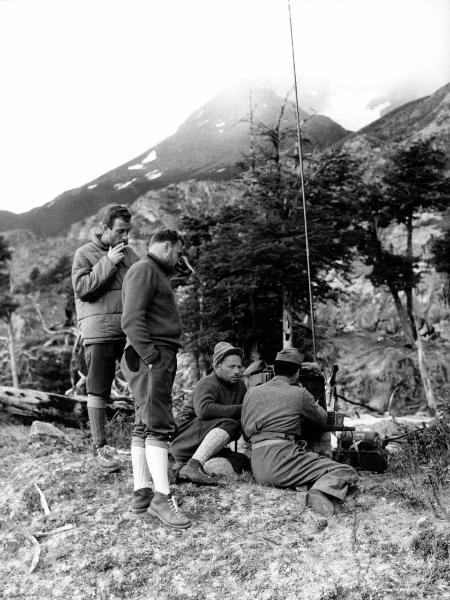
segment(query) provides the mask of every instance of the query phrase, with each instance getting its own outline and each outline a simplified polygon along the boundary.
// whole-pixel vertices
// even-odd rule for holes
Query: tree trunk
[[[11,313],[7,321],[8,343],[8,348],[10,359],[10,364],[12,380],[14,388],[19,386],[19,382],[16,358],[16,353],[14,332],[13,317],[13,313]],[[14,290],[14,283],[12,266],[12,262],[8,260],[9,274],[9,283],[10,293],[13,294]]]
[[[253,362],[261,359],[261,355],[259,351],[258,341],[254,341],[251,348],[250,353],[250,360]]]
[[[423,349],[421,337],[419,333],[417,333],[416,340],[416,345],[418,357],[418,363],[425,395],[427,403],[428,411],[431,416],[436,416],[437,406],[436,399],[435,399],[429,375],[429,370],[426,358]]]
[[[390,284],[388,284],[391,294],[393,298],[396,309],[405,334],[409,342],[415,345],[415,340],[414,336],[407,313],[403,305],[399,296],[398,290]]]
[[[406,310],[412,333],[414,340],[416,339],[418,335],[414,319],[413,304],[413,268],[412,264],[413,260],[413,249],[412,245],[413,229],[412,214],[408,216],[406,221],[407,235],[407,256],[409,260],[409,268],[407,285],[405,290],[406,296]]]
[[[194,361],[193,359],[193,364],[192,368],[193,374],[195,381],[199,381],[201,377],[200,374],[200,352],[195,350],[192,354]]]
[[[283,310],[282,319],[283,328],[282,337],[282,348],[288,348],[293,347],[293,314],[291,300],[289,291],[285,288],[283,288],[283,305],[282,312]]]
[[[250,310],[252,329],[252,344],[250,354],[251,361],[255,361],[260,359],[259,347],[258,330],[256,320],[256,308],[255,304],[254,291],[256,287],[256,284],[253,278],[250,294],[249,310]]]
[[[81,396],[72,397],[28,389],[0,386],[0,408],[10,413],[27,418],[43,419],[62,422],[68,424],[77,425],[88,420],[87,407],[87,396]],[[107,417],[112,418],[118,410],[130,415],[134,414],[134,399],[125,398],[108,399],[106,406]]]
[[[8,338],[8,347],[10,359],[10,364],[13,387],[19,388],[19,382],[16,358],[15,348],[14,329],[12,321],[12,314],[7,324]]]
[[[423,350],[422,341],[419,334],[414,335],[414,332],[417,332],[417,327],[414,321],[414,330],[412,328],[411,322],[398,294],[397,290],[389,286],[401,322],[406,335],[411,344],[416,348],[417,353],[419,370],[423,387],[429,413],[433,416],[436,412],[437,406],[430,380],[428,364]],[[414,315],[412,313],[411,317],[414,320]]]
[[[208,370],[208,366],[204,352],[201,351],[199,354],[199,368],[200,378],[202,378],[207,375]]]

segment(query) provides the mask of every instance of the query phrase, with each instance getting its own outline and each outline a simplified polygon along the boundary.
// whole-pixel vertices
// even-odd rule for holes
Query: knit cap
[[[220,342],[215,345],[214,349],[213,358],[213,368],[215,368],[224,360],[226,356],[233,355],[237,355],[243,358],[243,350],[239,348],[234,347],[230,344],[226,342]]]
[[[301,367],[303,359],[303,355],[299,353],[298,349],[294,348],[285,348],[278,352],[275,359],[277,361],[287,362],[295,364]]]

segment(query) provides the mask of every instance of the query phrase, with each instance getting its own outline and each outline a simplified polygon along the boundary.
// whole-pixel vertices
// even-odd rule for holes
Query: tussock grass
[[[53,445],[52,441],[32,441],[27,438],[29,428],[4,421],[0,426],[0,484],[0,579],[4,598],[23,599],[172,600],[399,600],[442,599],[450,595],[448,568],[448,521],[437,518],[426,497],[417,496],[399,474],[362,474],[358,491],[341,506],[333,517],[326,519],[304,508],[304,496],[296,492],[260,486],[247,474],[230,479],[223,488],[206,488],[187,483],[173,486],[173,490],[193,522],[193,527],[184,531],[169,530],[147,514],[135,516],[129,512],[132,483],[130,458],[124,454],[125,467],[121,473],[107,476],[96,472],[80,431],[64,429],[72,444]],[[28,573],[34,550],[23,531],[35,534],[41,546],[39,563],[33,573]],[[34,483],[44,492],[51,511],[48,517],[44,515]],[[48,535],[40,535],[67,524],[75,525],[72,529]],[[450,493],[443,487],[440,498],[449,505]]]

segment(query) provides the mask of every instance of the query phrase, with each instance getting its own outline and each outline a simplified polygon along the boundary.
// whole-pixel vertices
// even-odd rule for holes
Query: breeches
[[[178,431],[176,436],[170,446],[170,452],[177,461],[184,462],[190,459],[200,445],[204,438],[212,429],[219,428],[227,432],[230,437],[230,442],[239,439],[241,431],[240,424],[238,421],[228,418],[220,418],[209,420],[202,420],[197,417],[190,421],[178,423]]]
[[[109,398],[111,390],[111,386],[115,376],[116,362],[120,360],[125,346],[125,339],[105,343],[85,345],[84,350],[88,373],[86,383],[87,393],[104,398]]]
[[[251,461],[253,474],[258,482],[274,485],[278,487],[289,488],[306,485],[342,500],[346,496],[349,484],[354,484],[358,477],[356,472],[351,466],[342,464],[312,452],[306,452],[293,442],[287,441],[282,443],[260,447],[252,450]]]
[[[146,444],[167,447],[167,443],[173,438],[176,428],[172,410],[172,389],[177,367],[176,350],[165,346],[159,346],[160,356],[149,368],[140,357],[133,369],[139,367],[136,371],[130,369],[127,363],[125,353],[122,359],[121,364],[122,371],[129,385],[135,401],[135,419],[132,437],[132,445],[142,446]]]

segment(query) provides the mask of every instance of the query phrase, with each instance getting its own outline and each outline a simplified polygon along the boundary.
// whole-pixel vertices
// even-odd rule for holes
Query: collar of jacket
[[[277,385],[286,385],[300,387],[299,382],[294,382],[292,383],[287,380],[284,376],[279,375],[275,375],[273,378],[266,382],[266,384]]]
[[[95,232],[92,237],[92,242],[97,246],[103,250],[109,250],[109,245],[106,244],[102,242],[101,238],[102,234],[101,232]]]
[[[149,252],[147,252],[147,257],[154,261],[163,272],[168,276],[172,274],[172,271],[165,266],[153,253]]]

